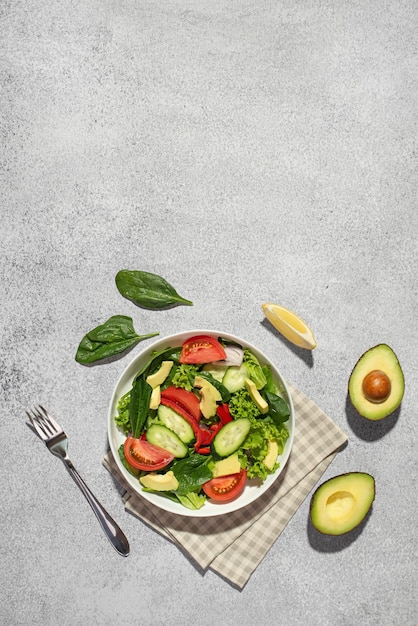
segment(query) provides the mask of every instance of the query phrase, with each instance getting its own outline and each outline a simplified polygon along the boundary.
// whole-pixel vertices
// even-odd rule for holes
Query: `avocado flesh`
[[[227,476],[239,473],[241,470],[241,465],[238,457],[238,453],[234,453],[234,454],[221,460],[216,461],[212,470],[214,478],[218,477]]]
[[[322,484],[315,492],[311,500],[310,511],[311,520],[316,529],[324,534],[333,535],[342,535],[352,530],[360,524],[367,514],[374,500],[375,494],[375,482],[373,477],[367,473],[357,472],[352,472],[334,477]]]
[[[357,362],[351,373],[348,386],[349,397],[353,405],[360,415],[370,420],[379,420],[385,418],[396,410],[400,404],[402,400],[404,392],[404,376],[398,360],[392,349],[387,344],[380,344],[370,349],[363,354]],[[377,370],[383,372],[390,379],[390,392],[387,398],[382,401],[376,402],[370,401],[365,395],[363,388],[363,381],[369,373]]]
[[[217,406],[217,402],[223,400],[219,392],[211,383],[199,376],[196,376],[194,382],[194,386],[200,388],[200,394],[201,398],[200,403],[200,409],[203,416],[207,419],[214,416],[216,412]]]
[[[177,479],[171,470],[163,474],[159,474],[151,473],[140,477],[140,481],[143,486],[149,489],[157,491],[165,491],[176,490],[179,486]]]
[[[166,379],[169,374],[174,363],[173,361],[163,361],[159,369],[154,374],[150,375],[146,378],[146,382],[153,388],[161,385]]]
[[[245,377],[245,385],[248,392],[262,414],[268,413],[269,406],[266,400],[262,397],[255,384],[251,379]]]
[[[269,470],[273,470],[275,463],[276,465],[278,455],[279,453],[279,449],[278,445],[276,441],[270,440],[268,444],[268,450],[266,455],[264,459],[263,458],[263,463]]]

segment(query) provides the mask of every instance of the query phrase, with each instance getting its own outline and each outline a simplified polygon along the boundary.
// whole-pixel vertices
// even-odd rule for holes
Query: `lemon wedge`
[[[312,350],[317,346],[313,332],[301,318],[291,311],[279,305],[272,303],[264,303],[261,307],[265,316],[269,321],[287,340],[301,348]]]

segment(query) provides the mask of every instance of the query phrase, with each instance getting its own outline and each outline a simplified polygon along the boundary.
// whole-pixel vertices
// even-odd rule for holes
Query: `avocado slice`
[[[334,477],[319,486],[313,495],[310,506],[310,514],[311,520],[316,529],[325,535],[342,535],[352,530],[360,524],[370,509],[375,497],[375,480],[370,474],[359,472],[351,472]]]
[[[223,459],[222,459],[215,462],[212,472],[214,478],[236,474],[241,471],[241,465],[239,460],[238,453],[235,453]]]
[[[157,491],[167,491],[176,490],[179,484],[172,470],[171,470],[163,474],[150,473],[143,476],[139,479],[141,483],[145,487]]]
[[[155,387],[154,387],[151,394],[149,407],[151,410],[155,410],[159,407],[161,399],[161,389],[159,385]]]
[[[348,391],[351,402],[361,416],[375,421],[385,418],[396,410],[402,401],[405,386],[403,373],[397,357],[392,349],[386,344],[378,344],[364,353],[357,362],[352,371],[348,385]]]
[[[194,386],[200,389],[200,409],[203,416],[207,419],[214,416],[216,412],[217,406],[217,402],[223,400],[218,390],[209,382],[205,379],[199,376],[196,376],[194,382]]]
[[[208,381],[202,377],[200,376],[196,376],[194,380],[194,386],[200,389],[202,389],[206,387],[217,403],[218,401],[222,401],[222,397],[218,389]]]
[[[270,440],[268,443],[268,448],[267,453],[264,459],[263,458],[263,463],[269,470],[273,470],[276,463],[279,452],[279,447],[276,441]]]
[[[249,378],[245,378],[245,385],[252,399],[255,403],[262,414],[268,413],[269,406],[267,402],[261,395],[257,388],[255,383]]]
[[[217,404],[214,396],[211,392],[211,389],[207,386],[203,386],[200,390],[200,402],[199,404],[201,412],[204,418],[208,419],[214,416],[217,408]]]
[[[166,379],[169,374],[174,363],[173,361],[163,361],[160,367],[154,374],[150,375],[146,378],[146,382],[153,388],[161,385]]]

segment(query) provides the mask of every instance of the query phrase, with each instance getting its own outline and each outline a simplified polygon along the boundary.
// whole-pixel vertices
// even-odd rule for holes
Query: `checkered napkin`
[[[126,489],[124,500],[125,509],[141,519],[176,544],[204,570],[210,568],[239,589],[243,588],[249,578],[334,458],[339,449],[347,440],[345,433],[313,402],[297,389],[289,385],[295,409],[295,433],[293,447],[285,468],[275,482],[259,499],[243,508],[223,516],[196,518],[172,514],[156,507],[132,491],[121,475],[110,452],[103,458],[103,464]]]

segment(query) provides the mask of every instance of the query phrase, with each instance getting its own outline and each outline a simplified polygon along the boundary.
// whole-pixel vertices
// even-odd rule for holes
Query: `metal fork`
[[[128,556],[129,552],[129,544],[125,535],[116,523],[103,507],[92,493],[76,470],[67,454],[68,442],[67,436],[63,430],[44,407],[38,406],[26,411],[26,413],[39,437],[44,441],[49,450],[63,461],[71,476],[80,489],[90,505],[109,540],[118,553],[124,556]]]

